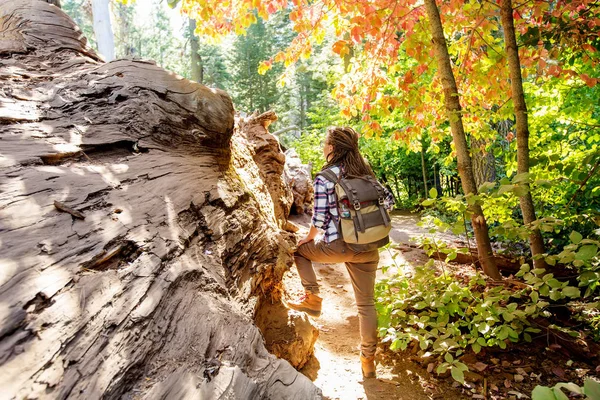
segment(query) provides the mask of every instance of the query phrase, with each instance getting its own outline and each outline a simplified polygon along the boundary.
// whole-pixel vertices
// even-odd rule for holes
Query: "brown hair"
[[[346,176],[357,177],[368,175],[375,176],[373,171],[367,162],[359,152],[358,141],[359,134],[353,129],[349,127],[330,127],[327,131],[325,143],[334,147],[331,153],[330,153],[322,170],[326,169],[335,165],[343,165]]]

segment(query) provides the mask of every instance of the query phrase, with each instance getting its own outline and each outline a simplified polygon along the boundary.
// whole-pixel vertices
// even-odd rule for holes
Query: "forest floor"
[[[324,299],[321,318],[311,320],[319,330],[319,337],[316,343],[314,356],[301,371],[321,389],[325,398],[330,400],[341,399],[345,400],[360,399],[377,400],[392,399],[407,400],[436,399],[528,399],[537,384],[552,386],[558,382],[573,382],[581,384],[582,376],[598,376],[600,367],[569,359],[569,354],[558,347],[532,344],[511,347],[504,351],[483,351],[477,355],[469,354],[461,360],[472,368],[466,375],[466,384],[462,385],[452,379],[447,373],[441,376],[431,372],[433,365],[417,356],[415,351],[392,353],[381,344],[376,357],[377,379],[364,379],[361,373],[359,357],[359,332],[357,312],[352,288],[348,274],[343,264],[325,264],[315,263],[315,270],[321,285],[321,294]],[[421,249],[408,246],[413,238],[426,234],[426,230],[418,226],[419,216],[407,213],[393,212],[393,229],[390,235],[393,244],[390,250],[382,252],[377,277],[379,279],[399,273],[410,274],[415,266],[424,264],[429,258]],[[296,269],[292,268],[283,278],[287,297],[294,298],[303,292]],[[303,237],[310,225],[310,216],[293,216],[291,220],[303,229],[297,233],[299,238]],[[452,265],[443,265],[459,274],[472,274],[474,268],[470,265]],[[456,246],[464,246],[460,237],[449,235],[435,235]],[[391,266],[384,275],[381,266]]]

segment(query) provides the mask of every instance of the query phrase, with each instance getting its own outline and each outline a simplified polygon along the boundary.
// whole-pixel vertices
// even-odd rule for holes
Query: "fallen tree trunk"
[[[522,263],[518,260],[513,259],[499,255],[493,257],[496,264],[501,271],[512,273],[518,272]],[[462,253],[456,252],[456,258],[448,262],[455,264],[474,264],[481,269],[477,252],[471,249],[471,253]],[[402,251],[410,251],[413,249],[420,249],[421,246],[414,244],[403,244],[394,247]],[[430,258],[434,258],[441,261],[445,261],[447,257],[446,253],[435,251],[430,256]]]
[[[279,287],[283,273],[290,265],[295,238],[284,230],[289,205],[278,198],[291,198],[281,180],[266,186],[260,176],[274,176],[278,167],[265,172],[257,142],[248,147],[235,144],[249,136],[241,130],[234,133],[233,105],[226,93],[185,80],[146,61],[121,60],[104,64],[87,45],[80,31],[60,9],[40,0],[0,1],[0,78],[4,83],[0,98],[0,386],[6,398],[184,398],[319,398],[319,390],[290,364],[269,354],[254,320],[264,303],[281,309]],[[306,331],[306,320],[297,322]]]

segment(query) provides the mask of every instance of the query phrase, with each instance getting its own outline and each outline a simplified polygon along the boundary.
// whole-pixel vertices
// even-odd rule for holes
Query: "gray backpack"
[[[335,190],[337,197],[337,207],[339,218],[337,226],[343,240],[355,251],[366,251],[376,249],[389,243],[389,233],[391,229],[391,219],[384,203],[386,195],[384,187],[372,176],[367,176],[356,178],[350,178],[338,177],[330,168],[317,173],[335,184]]]

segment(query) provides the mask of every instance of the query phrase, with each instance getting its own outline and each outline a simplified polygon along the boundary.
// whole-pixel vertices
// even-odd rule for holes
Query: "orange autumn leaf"
[[[345,55],[349,54],[350,50],[349,49],[348,42],[344,40],[340,40],[336,42],[335,42],[332,47],[333,52],[340,55],[340,57],[344,57]]]

